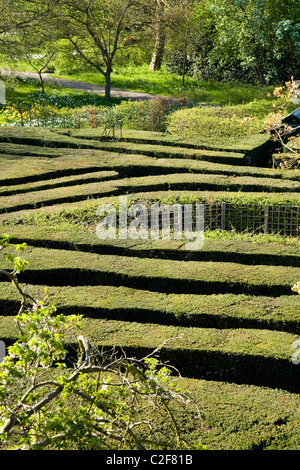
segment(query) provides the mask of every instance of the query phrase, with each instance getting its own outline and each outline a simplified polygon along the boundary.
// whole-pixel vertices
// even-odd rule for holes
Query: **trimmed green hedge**
[[[181,240],[99,240],[95,233],[96,211],[101,202],[118,202],[118,194],[131,190],[137,191],[128,195],[128,202],[163,203],[222,202],[299,205],[299,193],[291,190],[298,187],[299,175],[294,171],[283,173],[273,169],[236,166],[209,161],[190,159],[193,154],[215,156],[241,159],[246,152],[258,148],[267,141],[266,136],[254,136],[227,142],[214,138],[209,141],[185,142],[176,150],[177,137],[152,133],[126,133],[123,142],[96,142],[94,131],[52,132],[47,129],[21,129],[3,131],[0,149],[3,170],[1,174],[1,209],[29,204],[31,208],[1,215],[1,231],[11,234],[16,242],[27,241],[29,246],[24,255],[30,264],[20,280],[28,285],[27,290],[42,299],[45,285],[49,287],[49,300],[56,304],[60,313],[83,313],[83,332],[98,347],[123,347],[128,354],[141,357],[170,338],[182,337],[167,344],[160,357],[177,368],[185,377],[182,382],[198,400],[205,413],[205,423],[209,428],[202,442],[212,449],[299,449],[299,397],[300,383],[298,369],[291,361],[293,341],[299,338],[299,297],[291,291],[291,286],[300,280],[299,239],[256,237],[247,242],[244,234],[234,238],[232,233],[208,233],[202,250],[195,252],[186,251]],[[20,300],[12,284],[0,281],[0,323],[1,337],[9,346],[18,334],[13,320]],[[184,429],[198,440],[192,416],[180,416]],[[215,191],[189,191],[194,185],[199,183],[214,187]],[[73,345],[76,339],[71,333],[67,339],[70,362],[74,355]],[[249,184],[264,191],[249,192]],[[172,189],[172,185],[182,185],[186,190]],[[103,197],[86,199],[98,193]],[[24,145],[11,144],[19,139]],[[143,155],[142,146],[151,156]],[[246,191],[236,191],[242,184]],[[90,181],[99,177],[99,183]],[[276,194],[272,188],[281,189]]]
[[[165,132],[134,131],[125,129],[122,134],[122,142],[131,142],[137,144],[145,144],[177,147],[189,149],[216,150],[243,153],[246,151],[261,145],[269,139],[268,136],[261,134],[237,137],[230,137],[222,138],[214,136],[210,139],[207,135],[203,136],[199,135],[192,139],[184,139],[181,137]],[[77,137],[81,139],[88,139],[97,140],[101,139],[101,129],[71,129],[67,131],[56,130],[57,134],[65,134],[72,137]]]
[[[235,166],[202,160],[195,160],[188,158],[173,158],[172,153],[166,158],[155,159],[145,155],[115,153],[99,150],[59,149],[58,155],[44,155],[42,146],[37,148],[36,155],[32,155],[31,146],[22,146],[22,151],[15,144],[5,144],[7,154],[0,143],[0,156],[4,164],[2,169],[0,183],[4,186],[21,184],[71,175],[78,175],[101,170],[115,170],[127,177],[166,173],[183,172],[210,174],[221,174],[233,176],[242,176],[265,177],[277,179],[287,179],[299,181],[300,177],[298,171],[280,171],[268,168],[243,166],[239,165]]]
[[[184,174],[158,175],[117,179],[117,172],[101,172],[97,175],[82,177],[81,181],[76,181],[71,185],[54,184],[45,190],[41,184],[35,189],[31,183],[27,185],[28,191],[25,192],[27,186],[22,186],[21,192],[3,188],[4,195],[0,199],[0,213],[12,212],[52,205],[80,201],[108,196],[152,191],[153,195],[162,190],[175,191],[198,192],[201,199],[201,192],[210,192],[209,196],[213,197],[214,193],[222,191],[237,192],[255,192],[260,193],[257,199],[262,198],[262,193],[270,193],[273,200],[273,193],[293,193],[295,200],[300,192],[300,182],[289,180],[280,180],[250,177],[235,177],[216,175]],[[89,182],[85,178],[90,178],[93,182]]]
[[[229,261],[247,265],[300,266],[300,239],[285,237],[284,238],[261,234],[260,236],[242,235],[220,231],[206,232],[203,249],[192,252],[183,249],[182,240],[150,240],[133,240],[129,238],[125,240],[102,240],[97,237],[94,229],[87,231],[83,229],[76,231],[58,230],[51,227],[20,225],[0,226],[1,233],[9,231],[14,243],[27,242],[29,246],[44,248],[51,248],[102,254],[113,254],[122,256],[141,257],[158,259],[206,261]]]
[[[256,112],[246,105],[242,106],[235,106],[222,108],[220,107],[197,107],[175,111],[168,118],[167,130],[172,134],[178,135],[182,138],[194,138],[198,136],[219,137],[224,137],[241,136],[258,133],[262,130],[268,113],[272,111],[272,105],[268,102],[268,108],[262,116],[258,117]]]
[[[92,230],[95,234],[95,227],[98,219],[97,214],[98,207],[103,203],[114,204],[118,212],[119,200],[117,196],[109,196],[110,192],[106,191],[107,197],[90,198],[87,194],[80,194],[80,187],[65,188],[65,190],[78,191],[71,199],[69,194],[63,199],[45,200],[39,204],[35,203],[21,205],[22,194],[17,196],[21,206],[8,208],[0,216],[0,223],[4,223],[7,232],[10,226],[26,224],[30,226],[38,225],[56,230],[66,229],[74,231],[83,230],[87,232]],[[205,204],[214,204],[224,202],[238,205],[251,204],[282,206],[298,206],[299,197],[298,193],[261,193],[205,191],[168,191],[147,192],[132,194],[127,194],[123,191],[118,193],[127,196],[128,207],[137,202],[149,208],[153,204]],[[113,184],[113,182],[102,182],[102,185]],[[49,191],[45,191],[45,197],[49,196]],[[33,199],[34,201],[34,193],[29,193]],[[48,190],[53,192],[55,197],[55,190]]]
[[[221,107],[196,107],[175,111],[168,118],[168,124],[167,128],[170,133],[180,136],[182,138],[193,138],[200,135],[205,136],[216,136],[225,137],[240,136],[258,133],[264,128],[264,123],[269,115],[273,110],[273,104],[271,100],[261,100],[252,102],[247,104]]]
[[[204,421],[208,428],[202,438],[202,443],[207,445],[210,450],[247,450],[252,451],[275,450],[299,450],[300,430],[300,398],[299,394],[246,385],[241,385],[216,381],[194,380],[181,379],[180,385],[190,390],[200,404],[203,413]],[[192,433],[193,426],[190,426]]]
[[[120,175],[115,171],[95,171],[88,173],[82,173],[78,175],[63,176],[56,178],[52,178],[47,180],[41,181],[40,180],[33,182],[15,186],[0,186],[0,197],[14,196],[17,194],[23,194],[34,191],[42,191],[60,188],[65,188],[70,186],[83,185],[109,180],[117,179]]]
[[[179,370],[183,376],[192,378],[249,384],[274,388],[279,388],[295,392],[299,391],[300,379],[297,368],[291,361],[291,356],[293,352],[292,344],[297,338],[296,334],[260,329],[231,329],[180,327],[122,321],[116,320],[83,318],[82,323],[82,331],[88,337],[92,344],[101,348],[110,348],[114,346],[118,349],[122,348],[128,355],[136,357],[151,351],[169,339],[161,353],[162,360],[171,364]],[[76,343],[77,333],[68,333],[66,340],[71,354],[71,347]],[[8,343],[15,338],[3,335],[2,339]],[[1,322],[5,329],[5,322],[12,327],[8,317]]]
[[[292,285],[300,279],[300,268],[291,266],[272,266],[260,265],[258,270],[256,266],[242,265],[234,262],[200,261],[183,261],[111,255],[101,255],[91,253],[41,248],[32,248],[25,254],[30,264],[30,268],[20,275],[20,280],[26,283],[68,286],[98,285],[103,284],[116,286],[120,285],[158,292],[185,294],[201,294],[224,293],[263,295],[277,297],[290,294]],[[8,263],[3,263],[4,268]]]
[[[169,325],[200,328],[226,328],[265,329],[289,332],[295,334],[300,334],[300,315],[298,298],[294,294],[278,297],[256,296],[241,294],[192,294],[162,293],[121,286],[97,285],[99,286],[50,286],[49,291],[49,296],[52,303],[57,306],[59,312],[66,314],[81,312],[86,318],[107,319],[164,325]],[[0,311],[3,316],[11,316],[17,312],[19,297],[12,287],[4,283],[0,283]],[[37,297],[43,297],[43,286],[36,286],[30,285],[30,292],[34,292]]]

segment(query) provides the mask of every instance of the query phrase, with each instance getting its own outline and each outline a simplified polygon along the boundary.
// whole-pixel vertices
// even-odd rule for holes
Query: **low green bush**
[[[149,353],[154,349],[157,344],[163,344],[167,339],[180,338],[176,341],[169,341],[160,355],[161,359],[166,363],[170,363],[181,372],[184,377],[230,382],[275,388],[280,388],[291,391],[299,390],[299,377],[297,368],[291,363],[292,345],[296,338],[295,334],[278,331],[270,331],[262,329],[248,329],[240,328],[232,329],[180,327],[160,325],[148,323],[139,323],[115,320],[83,318],[82,323],[82,330],[94,346],[106,350],[110,349],[114,346],[118,349],[122,348],[128,357],[134,357]],[[66,337],[65,345],[71,355],[77,338],[70,332]]]
[[[204,107],[194,107],[189,109],[179,110],[172,113],[168,118],[167,129],[171,134],[175,134],[183,138],[193,138],[202,136],[209,137],[234,137],[245,136],[258,133],[262,130],[268,114],[272,109],[272,102],[267,100],[263,100],[242,105],[219,107],[206,106]]]
[[[131,100],[124,100],[119,104],[112,107],[103,106],[99,107],[89,107],[81,109],[82,115],[87,115],[87,123],[92,127],[100,127],[120,121],[125,129],[129,129],[151,131],[166,131],[166,119],[168,115],[176,109],[180,109],[186,106],[185,100],[174,100],[161,97],[148,100],[133,101]]]
[[[207,445],[210,450],[246,450],[250,451],[277,450],[299,450],[300,433],[300,397],[298,393],[289,393],[284,390],[274,390],[263,387],[258,387],[241,384],[227,383],[216,381],[186,379],[186,386],[194,392],[194,396],[199,397],[206,423],[209,427],[208,432],[204,434],[202,442]]]

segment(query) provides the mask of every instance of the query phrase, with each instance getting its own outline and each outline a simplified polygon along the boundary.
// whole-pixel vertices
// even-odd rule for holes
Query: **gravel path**
[[[42,75],[45,82],[56,84],[63,87],[79,91],[94,93],[102,95],[106,94],[105,93],[105,86],[97,85],[79,81],[76,81],[54,77],[50,74],[46,73]],[[111,88],[111,96],[117,98],[125,98],[133,100],[147,100],[158,97],[158,95],[156,95],[145,93],[125,90],[117,88]],[[14,74],[24,78],[28,78],[39,79],[38,73],[20,72],[12,72],[4,69],[0,69],[2,74]]]

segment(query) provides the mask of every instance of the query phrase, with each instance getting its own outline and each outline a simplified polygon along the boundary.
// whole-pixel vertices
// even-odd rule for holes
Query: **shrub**
[[[166,131],[166,119],[168,115],[176,109],[186,106],[185,100],[173,100],[165,98],[153,98],[153,99],[142,101],[123,101],[119,104],[112,107],[108,107],[104,106],[100,107],[91,106],[77,111],[84,115],[88,115],[87,121],[90,127],[100,127],[118,121],[122,122],[124,128],[129,129],[151,131]]]
[[[55,128],[64,127],[76,127],[78,118],[78,113],[72,109],[67,108],[63,109],[58,108],[50,104],[45,103],[41,104],[37,102],[32,102],[25,100],[17,100],[8,104],[3,107],[0,119],[0,126],[11,126],[16,127],[20,126],[29,127],[57,127]]]
[[[167,129],[170,133],[178,135],[182,138],[192,138],[201,136],[210,137],[216,136],[221,137],[227,137],[244,136],[258,133],[262,129],[264,120],[272,105],[267,99],[262,101],[254,102],[245,105],[241,105],[222,107],[213,106],[203,107],[195,107],[188,109],[178,110],[172,113],[168,118]]]

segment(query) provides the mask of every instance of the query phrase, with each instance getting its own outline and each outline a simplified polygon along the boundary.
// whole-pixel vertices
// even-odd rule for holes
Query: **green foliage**
[[[15,255],[15,254],[8,251],[5,254],[5,260],[10,262],[13,266],[13,273],[16,274],[23,272],[28,264],[28,262]],[[11,246],[10,240],[12,239],[6,234],[3,234],[0,239],[0,251],[4,250],[8,250]],[[15,247],[15,251],[19,252],[23,252],[27,246],[25,242],[21,244],[16,244]]]
[[[244,105],[228,106],[223,108],[215,107],[203,107],[181,110],[175,112],[169,117],[167,129],[171,134],[175,134],[183,138],[193,138],[201,136],[210,137],[215,136],[216,138],[221,137],[241,136],[255,134],[262,130],[264,122],[268,114],[272,109],[272,103],[266,100],[251,103]]]
[[[228,106],[222,109],[211,107],[191,110],[192,103],[186,101],[186,96],[192,96],[196,99],[206,97],[208,102],[212,99],[207,91],[198,89],[194,88],[178,90],[178,95],[182,94],[182,99],[155,98],[143,101],[130,101],[125,100],[118,104],[107,106],[103,106],[97,97],[89,94],[63,95],[54,91],[47,94],[31,93],[24,99],[17,98],[13,100],[9,100],[3,108],[0,124],[14,126],[30,126],[75,128],[79,126],[99,127],[116,122],[122,122],[124,129],[130,129],[152,131],[165,131],[168,117],[172,114],[172,124],[178,114],[173,115],[176,110],[187,109],[186,113],[191,115],[192,121],[197,114],[200,116],[194,122],[203,121],[203,127],[207,128],[206,138],[212,135],[227,136],[247,135],[261,129],[262,119],[267,111],[271,109],[270,101],[262,100],[250,102],[246,105]],[[199,133],[185,131],[179,135],[183,138],[199,137]],[[239,92],[233,97],[234,91],[227,96],[227,100],[239,101]],[[219,132],[215,130],[214,121],[218,123]],[[171,125],[169,130],[173,133],[172,127]]]
[[[76,127],[77,117],[74,112],[67,110],[61,110],[51,105],[47,104],[41,105],[36,102],[29,100],[17,100],[17,101],[9,103],[3,106],[0,121],[0,125],[5,126],[19,126],[42,127]]]
[[[294,0],[289,0],[283,9],[281,1],[259,0],[243,1],[237,0],[225,1],[209,1],[211,12],[215,20],[216,35],[211,57],[216,63],[220,61],[224,68],[230,67],[230,63],[238,64],[246,71],[253,71],[259,83],[274,82],[281,80],[286,80],[297,73],[299,60],[299,22],[296,14],[297,4]]]
[[[192,32],[188,45],[189,52],[188,59],[188,74],[192,77],[208,81],[216,81],[231,82],[237,80],[244,83],[279,83],[297,75],[299,66],[299,23],[298,4],[296,0],[289,0],[283,3],[279,0],[272,2],[268,0],[260,1],[221,0],[221,1],[208,0],[197,4],[196,16],[199,26]],[[182,46],[176,45],[176,39],[168,42],[166,62],[172,72],[181,73],[183,60]]]
[[[0,364],[0,439],[5,447],[27,450],[35,450],[43,448],[64,450],[71,449],[81,450],[124,449],[186,449],[187,445],[176,422],[174,413],[178,406],[186,407],[192,398],[178,388],[176,381],[170,379],[171,370],[159,362],[155,355],[162,347],[140,360],[120,356],[117,352],[101,352],[91,346],[83,335],[77,336],[80,348],[77,364],[69,371],[65,363],[68,353],[65,342],[65,336],[68,329],[80,328],[82,317],[77,315],[64,316],[56,313],[55,307],[44,302],[35,302],[25,308],[24,301],[25,295],[14,275],[25,267],[23,263],[20,269],[18,260],[9,256],[5,260],[13,262],[13,272],[1,271],[0,274],[10,276],[23,297],[20,312],[15,319],[22,336],[12,346],[8,347],[8,354]],[[0,239],[1,250],[10,249],[10,238],[4,234]],[[26,244],[16,244],[16,251],[24,251]],[[46,380],[42,377],[44,368],[51,370]],[[18,389],[20,382],[26,391]]]
[[[185,85],[183,88],[180,75],[170,72],[165,65],[160,71],[149,72],[147,65],[141,64],[137,66],[129,65],[115,69],[112,73],[111,77],[112,81],[112,86],[123,89],[132,90],[149,93],[155,95],[166,96],[176,99],[184,99],[190,101],[213,103],[221,105],[233,105],[246,103],[267,98],[267,94],[273,90],[273,88],[259,86],[248,83],[238,82],[234,75],[228,83],[213,81],[213,77],[197,78],[197,74],[193,77],[187,76],[185,81]],[[99,75],[95,73],[81,71],[75,74],[66,75],[66,78],[78,80],[96,84],[103,85],[103,81]]]
[[[105,125],[121,122],[123,127],[126,129],[161,131],[165,131],[165,124],[167,116],[176,109],[183,107],[185,103],[184,101],[161,98],[154,98],[149,100],[139,101],[124,100],[119,104],[112,107],[103,106],[101,107],[89,107],[81,109],[81,113],[88,116],[86,121],[93,127],[101,127]]]
[[[0,125],[5,126],[12,126],[65,128],[76,128],[79,124],[81,118],[81,125],[84,125],[87,119],[86,110],[95,106],[101,107],[105,101],[103,97],[95,94],[80,92],[75,92],[45,83],[45,92],[43,93],[37,90],[37,81],[33,79],[28,79],[16,78],[13,84],[8,83],[7,92],[7,100],[5,104],[1,106]],[[109,112],[110,105],[120,100],[115,100],[104,108]]]

